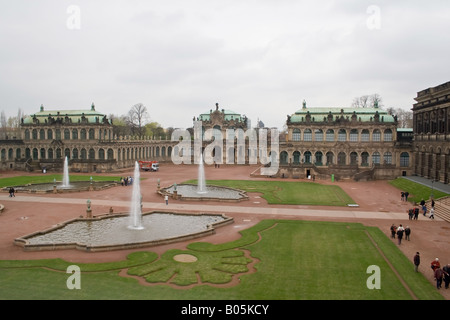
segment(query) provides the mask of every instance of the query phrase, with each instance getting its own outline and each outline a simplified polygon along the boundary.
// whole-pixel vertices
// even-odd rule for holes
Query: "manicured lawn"
[[[431,192],[434,196],[434,199],[438,199],[445,196],[448,196],[448,194],[435,189],[433,190],[431,188],[404,178],[398,178],[389,182],[389,183],[399,189],[399,199],[401,191],[408,191],[410,195],[407,200],[413,203],[415,202],[419,203],[422,199],[426,200],[430,199]]]
[[[39,175],[21,176],[5,178],[0,178],[0,188],[12,186],[20,186],[28,184],[49,183],[53,183],[55,179],[60,182],[63,176],[62,174],[47,174],[45,175]],[[89,181],[91,176],[94,181],[116,181],[120,182],[120,177],[107,176],[89,175],[70,175],[70,181]]]
[[[411,260],[404,256],[394,243],[377,228],[364,226],[356,223],[341,223],[281,220],[264,220],[256,225],[241,232],[242,237],[235,241],[219,244],[194,242],[189,245],[187,250],[168,250],[159,257],[150,250],[133,253],[124,261],[94,264],[67,262],[59,259],[20,261],[0,261],[0,299],[125,299],[190,300],[340,300],[344,299],[353,300],[406,300],[413,299],[377,249],[380,249],[419,299],[434,300],[443,298],[429,281],[420,273],[414,273]],[[66,268],[74,263],[81,268],[81,289],[69,290],[65,284],[70,275],[65,272]],[[368,289],[366,280],[373,274],[367,272],[367,268],[373,265],[380,267],[380,289]],[[122,277],[117,274],[125,267],[129,273],[156,284],[152,286],[140,285],[136,279]],[[195,262],[188,263],[174,261],[173,256],[180,253],[191,254],[199,259]],[[257,258],[256,273],[247,273],[250,259],[244,256],[244,250],[249,250],[253,259]],[[211,283],[220,284],[229,282],[232,275],[239,273],[240,283],[230,287],[215,287]],[[182,287],[197,282],[199,278],[204,283],[188,289]],[[182,286],[177,288],[166,285],[167,281]],[[375,246],[370,239],[369,235],[375,240]]]
[[[270,181],[229,180],[207,180],[207,185],[225,186],[242,190],[248,192],[253,192],[262,193],[262,197],[267,200],[269,204],[311,205],[338,206],[346,206],[354,203],[350,196],[343,191],[339,186],[333,185],[325,185],[310,182]],[[197,183],[196,180],[191,180],[186,183]]]

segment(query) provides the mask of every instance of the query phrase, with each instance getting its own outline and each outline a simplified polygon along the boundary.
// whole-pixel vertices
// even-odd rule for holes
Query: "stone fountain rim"
[[[105,219],[128,217],[130,212],[109,213],[98,215],[91,218],[80,217],[67,220],[52,226],[52,227],[31,233],[14,239],[14,244],[23,247],[24,251],[39,251],[50,250],[71,249],[75,249],[83,251],[92,252],[109,251],[125,249],[142,248],[182,241],[214,234],[216,228],[230,224],[234,222],[234,219],[229,217],[224,214],[210,213],[203,213],[167,212],[159,210],[156,210],[143,213],[141,216],[153,214],[173,214],[178,215],[201,216],[209,215],[212,216],[220,216],[225,220],[212,223],[206,230],[170,238],[140,242],[111,245],[89,245],[77,242],[60,244],[30,244],[27,238],[45,234],[64,227],[71,223],[82,221],[97,221]]]
[[[221,188],[230,190],[235,191],[239,193],[240,197],[239,199],[234,199],[220,198],[203,196],[201,197],[194,197],[182,196],[181,194],[177,194],[177,199],[183,200],[200,201],[209,201],[232,202],[239,202],[249,200],[249,196],[248,196],[246,191],[239,189],[229,187],[225,186],[219,186],[211,184],[208,184],[207,187]],[[161,188],[156,192],[163,196],[167,195],[169,196],[173,196],[173,194],[166,191],[171,188],[176,184],[173,184],[167,187]],[[192,186],[197,187],[197,184],[185,183],[177,184],[177,186]]]

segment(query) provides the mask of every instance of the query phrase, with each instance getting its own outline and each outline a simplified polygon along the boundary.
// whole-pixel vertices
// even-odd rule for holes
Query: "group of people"
[[[445,289],[448,289],[450,284],[450,264],[445,265],[442,269],[441,267],[439,259],[440,258],[434,258],[436,259],[431,262],[431,267],[436,284],[437,289],[443,288],[442,287],[442,283],[443,281],[445,285]],[[419,251],[418,253],[417,251],[413,259],[415,272],[418,272],[418,268],[421,260]]]
[[[127,186],[132,184],[133,180],[134,179],[130,176],[126,177],[121,177],[120,182],[121,180],[121,185],[123,186]]]
[[[434,274],[434,278],[436,281],[436,285],[437,289],[443,288],[442,287],[442,282],[446,283],[445,284],[445,289],[448,289],[450,284],[450,264],[445,265],[442,269],[438,258],[435,259],[435,260],[431,262],[431,270],[432,268]]]
[[[401,223],[398,227],[393,224],[392,224],[390,228],[391,234],[391,238],[395,239],[397,236],[398,242],[399,246],[400,245],[403,238],[403,235],[405,235],[405,240],[410,240],[411,228],[408,226],[405,227],[407,228],[404,228]]]

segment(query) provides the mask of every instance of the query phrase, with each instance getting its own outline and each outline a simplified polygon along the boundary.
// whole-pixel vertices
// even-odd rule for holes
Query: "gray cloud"
[[[450,9],[445,1],[437,0],[431,5],[421,1],[362,1],[358,0],[336,1],[251,1],[76,1],[46,1],[32,2],[20,0],[4,3],[0,12],[0,85],[1,107],[14,117],[19,107],[27,113],[36,112],[42,102],[49,109],[68,108],[88,108],[93,101],[103,113],[125,114],[134,103],[143,102],[149,110],[151,120],[160,122],[164,126],[187,127],[192,125],[192,117],[213,108],[215,103],[249,116],[255,124],[258,117],[270,126],[282,127],[286,116],[300,108],[304,98],[310,106],[349,106],[354,97],[366,94],[379,93],[388,107],[411,108],[416,91],[448,81],[448,72]],[[67,20],[71,17],[66,8],[76,4],[80,10],[80,29],[68,30]],[[380,9],[380,29],[371,30],[366,26],[371,14],[366,11],[372,4]]]

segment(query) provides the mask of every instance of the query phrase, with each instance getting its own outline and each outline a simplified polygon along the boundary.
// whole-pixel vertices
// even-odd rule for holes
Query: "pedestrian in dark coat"
[[[403,236],[404,230],[405,230],[402,226],[402,225],[401,223],[397,229],[397,233],[398,243],[400,246]]]
[[[393,223],[392,226],[390,228],[391,234],[391,238],[395,239],[396,229],[397,229],[395,225]]]
[[[448,289],[450,284],[450,264],[447,264],[447,265],[443,267],[444,277],[443,279],[445,284],[445,289]]]
[[[436,285],[437,289],[440,289],[442,286],[442,282],[444,273],[442,269],[439,267],[437,268],[436,268],[434,272],[434,276],[436,281]]]
[[[411,241],[410,240],[410,238],[411,230],[409,226],[408,225],[405,229],[405,240]]]
[[[416,254],[413,259],[414,263],[414,268],[415,272],[418,272],[418,268],[420,264],[420,256],[419,252],[416,252]]]

